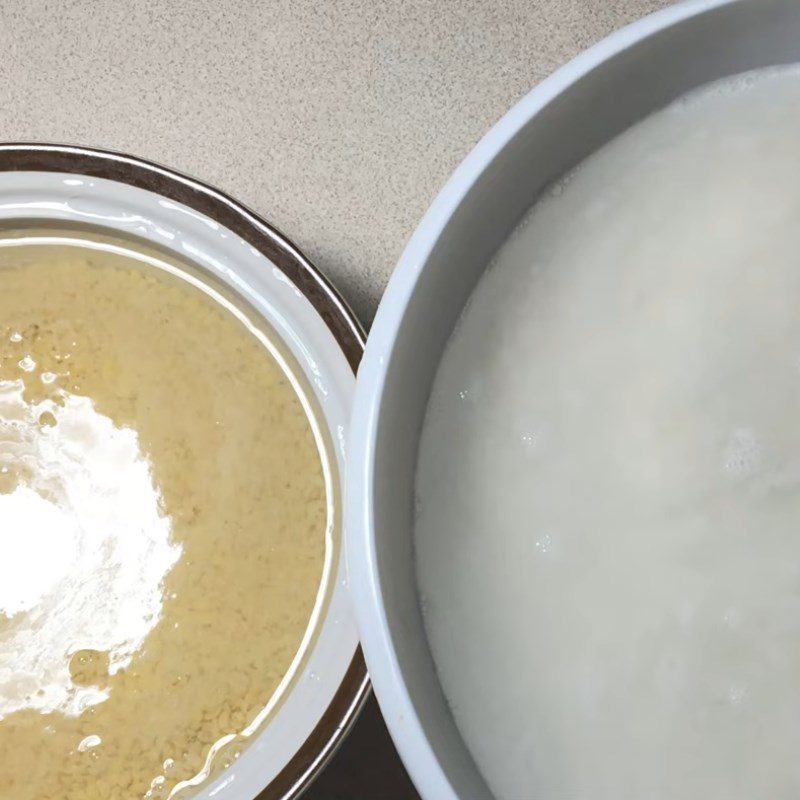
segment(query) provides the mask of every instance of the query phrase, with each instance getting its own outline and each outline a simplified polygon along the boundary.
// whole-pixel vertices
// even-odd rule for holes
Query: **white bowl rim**
[[[575,57],[536,86],[499,120],[464,159],[435,198],[409,240],[393,272],[373,323],[359,370],[349,438],[349,469],[345,507],[346,553],[350,588],[362,645],[375,694],[395,744],[414,783],[423,797],[439,800],[459,800],[459,796],[436,757],[417,714],[394,646],[383,602],[373,508],[375,450],[381,403],[392,353],[408,305],[417,282],[436,243],[453,214],[483,172],[520,130],[552,101],[601,64],[649,36],[686,19],[741,0],[685,0],[626,25]]]

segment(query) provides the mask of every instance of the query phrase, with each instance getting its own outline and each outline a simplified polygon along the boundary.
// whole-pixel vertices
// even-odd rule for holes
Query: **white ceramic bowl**
[[[424,217],[401,258],[376,316],[359,374],[350,444],[346,510],[348,567],[362,641],[375,692],[396,745],[418,789],[426,800],[487,800],[491,795],[460,737],[444,699],[427,644],[416,591],[413,564],[413,484],[419,436],[430,388],[445,344],[465,302],[494,252],[547,184],[637,120],[698,85],[739,71],[800,60],[800,4],[795,0],[698,0],[670,7],[617,32],[565,66],[531,92],[488,133],[453,175]]]
[[[66,226],[87,224],[108,232],[139,237],[205,269],[245,299],[279,333],[303,371],[322,411],[340,477],[345,474],[345,442],[355,381],[354,371],[363,351],[363,335],[355,319],[332,288],[292,244],[263,221],[225,195],[201,183],[158,166],[127,156],[79,148],[45,145],[0,145],[0,224],[57,222]],[[204,800],[277,800],[297,797],[327,760],[353,722],[369,690],[346,584],[344,561],[339,547],[331,564],[327,602],[317,636],[272,718],[230,769],[196,795]]]

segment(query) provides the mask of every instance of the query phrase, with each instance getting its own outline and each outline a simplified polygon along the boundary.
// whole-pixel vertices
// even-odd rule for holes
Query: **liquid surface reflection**
[[[24,380],[0,381],[0,640],[0,718],[24,709],[77,715],[108,697],[107,679],[130,662],[161,615],[164,577],[180,556],[181,546],[170,541],[170,519],[163,513],[148,463],[140,451],[137,434],[97,412],[90,399],[63,392],[39,402],[26,402]],[[85,661],[104,664],[88,676]]]

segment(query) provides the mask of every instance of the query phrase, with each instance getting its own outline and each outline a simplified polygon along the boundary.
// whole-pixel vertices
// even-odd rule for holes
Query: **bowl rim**
[[[416,710],[408,677],[401,666],[386,611],[378,561],[379,546],[374,509],[374,469],[382,403],[393,354],[407,308],[421,275],[446,226],[479,178],[524,126],[552,102],[603,63],[649,37],[683,21],[724,6],[737,4],[747,0],[684,0],[640,18],[616,30],[556,69],[506,112],[463,159],[436,196],[409,239],[392,274],[372,324],[366,350],[360,366],[348,440],[351,469],[348,476],[345,509],[346,546],[350,588],[361,641],[369,669],[373,688],[393,741],[421,797],[439,800],[459,800],[459,795],[435,755]]]
[[[286,275],[311,304],[333,336],[355,375],[364,351],[367,335],[354,313],[332,284],[289,238],[254,212],[225,193],[199,180],[146,159],[111,150],[71,145],[47,143],[0,142],[0,173],[29,171],[73,174],[111,180],[151,192],[187,206],[231,230],[259,251]],[[290,760],[255,800],[295,800],[305,791],[334,755],[357,719],[372,690],[362,650],[359,644],[335,694],[316,726]]]

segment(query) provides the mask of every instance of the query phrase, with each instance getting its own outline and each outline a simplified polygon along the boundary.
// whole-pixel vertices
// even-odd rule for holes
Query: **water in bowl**
[[[76,231],[20,230],[0,232],[0,796],[4,800],[124,800],[184,797],[237,754],[279,701],[309,642],[325,589],[332,544],[330,469],[305,382],[272,333],[212,279],[140,244]]]
[[[800,791],[800,558],[800,136],[800,72],[789,68],[739,76],[685,97],[619,136],[546,193],[500,251],[477,287],[448,345],[430,399],[418,462],[417,574],[432,653],[455,720],[480,769],[499,800],[671,800],[791,798]]]

